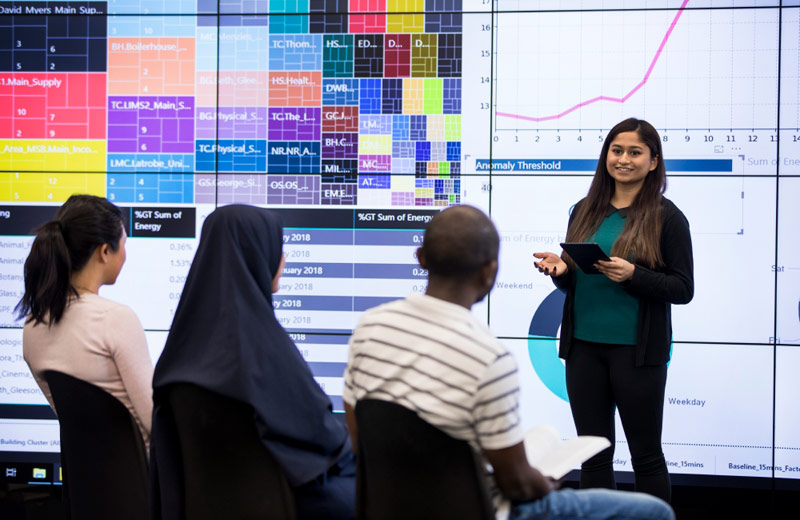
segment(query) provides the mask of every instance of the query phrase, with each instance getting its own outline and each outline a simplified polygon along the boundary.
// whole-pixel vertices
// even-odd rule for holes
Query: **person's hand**
[[[599,260],[594,265],[594,267],[612,281],[617,282],[623,282],[632,278],[635,268],[634,264],[631,263],[626,260],[619,257],[611,257],[609,261]]]
[[[534,263],[538,270],[544,274],[550,276],[560,276],[566,274],[568,270],[568,267],[561,257],[551,252],[541,252],[539,253],[534,253],[533,256],[540,259],[540,261]]]

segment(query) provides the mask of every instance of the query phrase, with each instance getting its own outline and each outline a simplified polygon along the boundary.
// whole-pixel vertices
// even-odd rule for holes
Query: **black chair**
[[[149,518],[147,455],[141,434],[135,421],[125,406],[109,393],[87,382],[57,371],[45,371],[44,376],[49,385],[59,422],[61,441],[61,460],[64,486],[62,494],[67,517],[80,520],[108,519],[141,520]]]
[[[176,425],[183,467],[184,503],[186,518],[193,520],[217,520],[222,518],[291,520],[296,517],[295,504],[293,493],[277,462],[261,442],[256,426],[254,411],[248,404],[229,398],[191,384],[170,384],[164,391]]]
[[[495,519],[482,468],[474,451],[466,441],[457,440],[422,419],[412,411],[400,405],[381,400],[365,399],[357,402],[355,412],[358,430],[357,479],[357,513],[359,519],[374,520],[440,519],[483,520]]]

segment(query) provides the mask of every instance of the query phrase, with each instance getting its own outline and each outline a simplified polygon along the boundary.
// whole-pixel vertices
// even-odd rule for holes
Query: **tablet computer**
[[[581,269],[585,274],[602,274],[594,268],[594,264],[599,260],[611,260],[598,244],[593,242],[587,243],[566,242],[560,244],[564,250]]]

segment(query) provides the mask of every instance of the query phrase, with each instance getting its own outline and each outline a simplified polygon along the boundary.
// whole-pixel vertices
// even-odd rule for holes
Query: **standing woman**
[[[615,432],[614,414],[617,407],[630,449],[637,490],[670,501],[671,485],[661,444],[665,388],[672,335],[670,304],[686,304],[693,298],[693,260],[689,224],[682,212],[663,195],[666,188],[666,175],[659,134],[647,121],[631,118],[617,124],[609,133],[603,145],[595,174],[587,196],[575,205],[569,220],[566,242],[597,242],[611,259],[595,264],[601,275],[585,275],[566,254],[558,255],[548,252],[534,254],[540,261],[534,265],[566,293],[561,331],[559,355],[566,360],[566,384],[577,435],[599,435],[611,440],[612,446],[582,464],[581,488],[614,488],[613,455]]]
[[[25,292],[16,309],[25,322],[23,334],[23,355],[37,383],[52,407],[53,400],[43,372],[47,370],[57,370],[102,388],[123,403],[136,421],[146,445],[148,446],[152,412],[152,383],[153,367],[142,326],[134,312],[128,307],[100,297],[97,292],[102,285],[114,284],[126,259],[125,245],[126,235],[120,210],[104,198],[88,195],[73,195],[60,208],[53,219],[39,228],[24,266]]]

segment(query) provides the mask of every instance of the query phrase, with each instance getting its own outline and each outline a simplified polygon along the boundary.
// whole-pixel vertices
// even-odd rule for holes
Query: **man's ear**
[[[498,260],[493,260],[486,264],[481,270],[481,281],[483,285],[491,289],[494,285],[496,277],[498,270]]]

